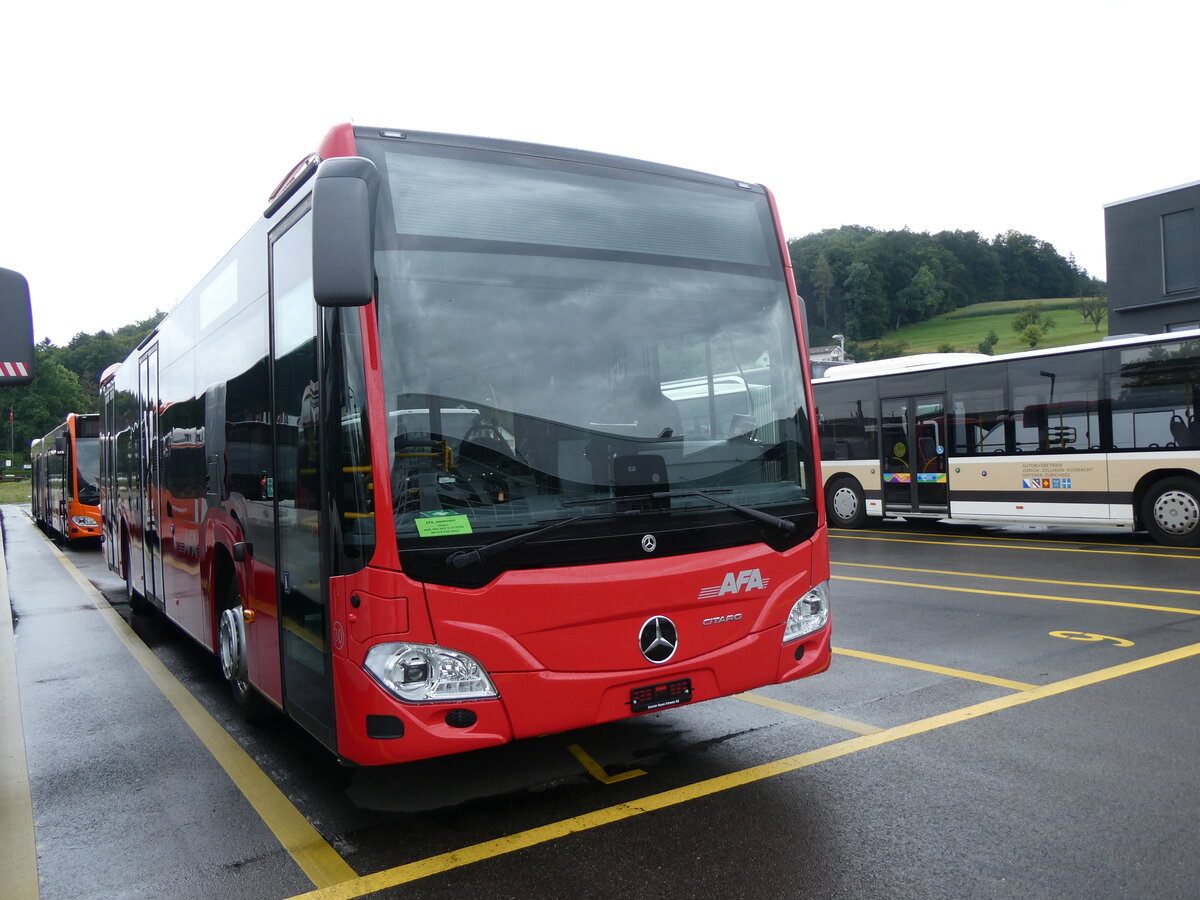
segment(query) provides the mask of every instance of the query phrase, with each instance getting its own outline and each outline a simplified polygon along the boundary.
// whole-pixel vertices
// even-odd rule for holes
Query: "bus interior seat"
[[[1178,447],[1192,447],[1195,421],[1190,428],[1181,415],[1176,414],[1171,416],[1170,425],[1170,431],[1175,442]]]
[[[464,452],[462,447],[469,444],[509,457],[513,456],[513,450],[501,435],[498,426],[481,422],[470,427],[460,443],[460,453]]]
[[[929,468],[932,464],[935,468],[938,466],[939,458],[936,447],[936,443],[933,438],[923,437],[918,440],[918,448],[921,471],[929,472]]]

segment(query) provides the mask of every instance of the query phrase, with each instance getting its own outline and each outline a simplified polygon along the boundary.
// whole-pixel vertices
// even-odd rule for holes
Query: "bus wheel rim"
[[[851,488],[843,487],[838,489],[834,492],[833,499],[833,505],[835,514],[841,519],[849,519],[857,512],[857,499],[855,493]]]
[[[1157,525],[1164,531],[1174,535],[1184,535],[1193,532],[1200,523],[1200,504],[1194,496],[1184,491],[1166,491],[1154,503],[1154,518]]]
[[[240,606],[223,611],[219,631],[219,657],[223,675],[229,682],[235,682],[244,670],[245,646],[242,610]]]

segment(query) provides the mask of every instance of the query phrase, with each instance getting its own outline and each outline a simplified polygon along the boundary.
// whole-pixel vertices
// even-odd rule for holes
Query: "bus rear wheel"
[[[1200,483],[1185,477],[1173,477],[1164,479],[1151,487],[1143,499],[1142,506],[1142,522],[1151,536],[1156,542],[1167,545],[1192,547],[1200,546]]]
[[[831,482],[826,488],[826,499],[827,515],[830,524],[836,527],[853,528],[862,526],[866,519],[865,497],[861,487],[855,479],[844,477]]]
[[[218,655],[223,676],[229,682],[233,696],[246,722],[261,722],[268,714],[268,703],[249,681],[244,613],[236,578],[230,578],[226,591],[224,608],[218,624]]]

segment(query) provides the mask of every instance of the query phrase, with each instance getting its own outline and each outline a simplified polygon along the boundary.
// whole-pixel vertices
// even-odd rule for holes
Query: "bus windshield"
[[[613,515],[615,496],[646,515],[695,514],[737,521],[729,509],[692,492],[718,492],[727,501],[784,515],[811,508],[812,465],[797,335],[767,197],[761,189],[602,165],[442,147],[435,155],[408,146],[380,153],[388,185],[381,194],[378,304],[395,522],[401,549],[432,533],[427,518],[460,516],[458,534],[480,534],[479,543],[494,540],[496,531],[525,529],[588,512]],[[644,515],[622,527],[645,529]]]
[[[99,437],[77,437],[75,443],[76,455],[75,459],[78,479],[79,502],[94,505],[99,503]]]

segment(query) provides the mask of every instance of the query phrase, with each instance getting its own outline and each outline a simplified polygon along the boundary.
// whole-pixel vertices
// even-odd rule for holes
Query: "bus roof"
[[[996,358],[979,353],[958,352],[960,353],[929,353],[837,365],[827,370],[822,377],[824,381],[877,375],[918,368],[935,368],[960,364],[968,364]]]
[[[878,376],[910,371],[923,371],[1001,361],[1010,361],[1094,350],[1102,348],[1135,346],[1160,343],[1172,340],[1200,339],[1200,328],[1173,332],[1165,332],[1152,335],[1127,335],[1110,337],[1088,343],[1030,350],[992,356],[976,353],[930,353],[843,365],[830,369],[820,378],[814,379],[814,383],[828,382]]]

